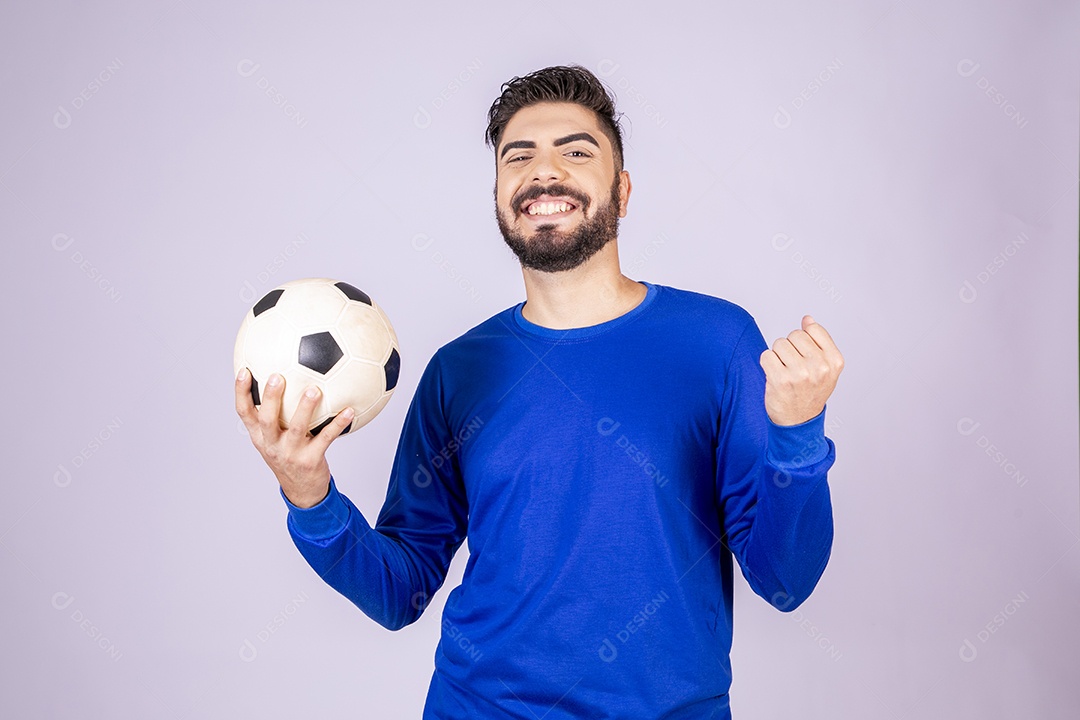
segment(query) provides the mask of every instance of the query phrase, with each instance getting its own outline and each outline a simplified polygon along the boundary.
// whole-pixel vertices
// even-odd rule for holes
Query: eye
[[[528,155],[520,155],[518,156],[512,157],[506,161],[509,163],[511,163],[524,159],[528,159]]]
[[[569,154],[567,155],[577,154],[584,157],[590,157],[590,156],[587,152],[579,150],[573,150],[566,154]]]

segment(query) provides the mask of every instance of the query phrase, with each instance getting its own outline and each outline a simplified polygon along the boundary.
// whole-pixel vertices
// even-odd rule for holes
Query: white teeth
[[[567,203],[563,202],[548,202],[538,203],[540,202],[531,204],[526,212],[531,215],[548,215],[563,212],[569,210],[571,206]]]

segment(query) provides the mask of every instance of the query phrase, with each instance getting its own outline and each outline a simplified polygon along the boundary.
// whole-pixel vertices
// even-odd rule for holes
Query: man
[[[824,436],[824,407],[842,368],[843,359],[824,328],[805,315],[800,328],[768,347],[747,311],[718,298],[628,279],[620,273],[616,234],[632,192],[612,100],[590,71],[574,66],[547,68],[509,82],[490,110],[487,139],[496,152],[496,222],[521,263],[527,298],[439,349],[425,369],[404,423],[383,507],[374,528],[336,487],[324,451],[352,417],[346,410],[316,437],[304,433],[318,393],[301,402],[289,431],[277,429],[282,383],[270,381],[259,412],[251,404],[248,375],[242,372],[236,383],[237,409],[260,452],[279,480],[295,545],[319,575],[382,626],[396,630],[416,620],[441,585],[457,548],[468,536],[470,555],[461,584],[448,594],[424,718],[667,718],[729,718],[733,553],[752,589],[781,610],[793,610],[812,592],[828,560],[832,541],[831,501],[825,474],[834,461],[834,444]]]

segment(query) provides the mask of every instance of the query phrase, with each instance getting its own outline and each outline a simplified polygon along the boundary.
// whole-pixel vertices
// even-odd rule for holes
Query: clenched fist
[[[828,332],[809,315],[802,317],[802,328],[776,340],[771,348],[761,353],[760,363],[766,375],[765,404],[768,416],[776,425],[796,425],[816,417],[823,409],[836,384],[839,375],[844,366],[844,360]]]

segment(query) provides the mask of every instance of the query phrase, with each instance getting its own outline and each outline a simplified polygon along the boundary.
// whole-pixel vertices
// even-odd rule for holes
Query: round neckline
[[[533,323],[524,317],[522,311],[526,301],[517,304],[512,310],[512,316],[518,329],[524,333],[545,339],[564,341],[591,338],[609,331],[626,323],[641,315],[657,296],[657,286],[644,281],[637,281],[646,287],[646,295],[637,305],[625,313],[610,320],[595,325],[564,329],[558,329],[550,328]]]

